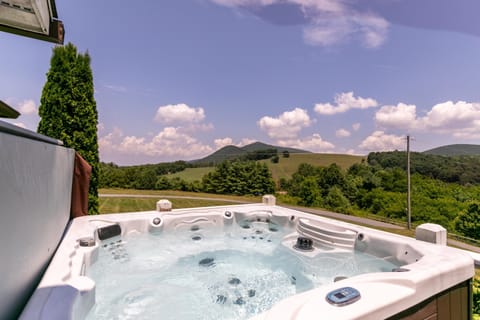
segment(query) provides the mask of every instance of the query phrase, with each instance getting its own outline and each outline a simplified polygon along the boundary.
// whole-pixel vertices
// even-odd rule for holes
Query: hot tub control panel
[[[354,288],[350,287],[342,287],[344,288],[339,288],[328,293],[326,297],[326,299],[329,303],[334,305],[337,306],[343,306],[348,305],[355,302],[359,300],[361,296],[359,291]]]

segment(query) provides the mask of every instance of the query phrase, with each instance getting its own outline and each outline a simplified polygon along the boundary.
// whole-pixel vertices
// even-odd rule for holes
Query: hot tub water
[[[254,222],[247,225],[234,225],[222,230],[193,226],[188,230],[167,232],[158,234],[131,234],[123,238],[115,237],[102,242],[96,262],[88,268],[87,273],[96,283],[96,303],[86,319],[246,319],[269,309],[277,302],[287,297],[333,282],[336,277],[349,277],[363,273],[390,271],[398,266],[384,260],[359,252],[343,250],[326,250],[310,257],[282,244],[282,240],[295,230],[261,222]]]

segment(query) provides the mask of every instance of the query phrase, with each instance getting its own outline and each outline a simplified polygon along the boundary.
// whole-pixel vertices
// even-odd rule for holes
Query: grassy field
[[[314,153],[296,154],[292,153],[288,159],[280,156],[279,163],[274,164],[269,160],[263,160],[269,167],[272,173],[274,180],[277,181],[281,178],[290,178],[293,173],[297,170],[300,164],[305,163],[317,166],[321,166],[325,167],[335,163],[343,169],[345,170],[355,163],[360,163],[364,158],[366,161],[366,156],[360,156],[340,154],[320,154]]]
[[[214,167],[201,167],[199,168],[187,168],[183,171],[172,174],[165,176],[170,179],[175,177],[179,177],[179,178],[188,182],[192,182],[196,180],[201,181],[203,176],[210,172],[214,171]]]
[[[363,156],[359,156],[340,154],[327,154],[307,153],[303,154],[295,153],[291,153],[289,158],[283,158],[280,154],[280,161],[276,165],[269,160],[261,160],[268,165],[272,173],[274,180],[277,181],[281,178],[290,178],[292,174],[296,171],[301,163],[307,163],[316,166],[327,166],[333,163],[335,163],[345,170],[355,163],[359,163],[367,157]],[[188,182],[192,182],[196,180],[200,181],[205,174],[214,171],[214,167],[204,167],[200,168],[188,168],[183,171],[166,176],[170,178],[178,177]]]

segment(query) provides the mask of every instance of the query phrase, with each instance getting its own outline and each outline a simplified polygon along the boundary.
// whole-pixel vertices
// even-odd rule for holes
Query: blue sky
[[[371,151],[404,150],[406,134],[413,136],[412,149],[417,152],[452,143],[478,143],[480,136],[480,25],[477,21],[480,4],[477,0],[228,0],[96,1],[88,0],[76,1],[56,0],[57,9],[66,29],[65,43],[72,42],[82,52],[88,51],[91,56],[99,121],[98,130],[101,160],[125,165],[201,158],[227,144],[241,146],[256,141],[304,149],[315,152],[366,154]],[[11,122],[36,131],[41,93],[49,66],[53,44],[0,32],[0,98],[22,112],[22,116]]]

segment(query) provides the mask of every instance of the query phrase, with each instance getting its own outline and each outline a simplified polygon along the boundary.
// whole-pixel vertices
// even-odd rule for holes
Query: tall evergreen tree
[[[84,54],[78,53],[76,47],[70,43],[65,46],[58,46],[53,49],[50,68],[47,74],[47,79],[42,92],[39,114],[41,118],[38,127],[38,132],[63,141],[64,145],[75,149],[92,167],[92,172],[89,190],[89,214],[98,214],[98,186],[99,160],[97,134],[97,128],[98,116],[94,96],[93,77],[90,65],[90,57],[88,52]]]

